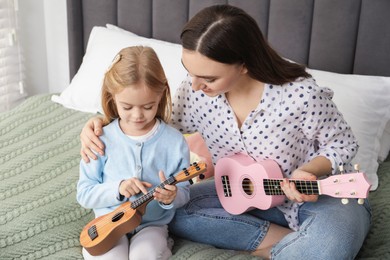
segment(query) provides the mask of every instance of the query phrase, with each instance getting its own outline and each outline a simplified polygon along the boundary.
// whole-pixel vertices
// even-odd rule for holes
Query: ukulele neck
[[[293,182],[299,192],[308,195],[320,195],[319,185],[318,181],[296,180],[288,180],[289,182]],[[281,188],[280,183],[284,180],[280,179],[264,179],[263,182],[264,188],[266,195],[284,195],[284,193],[282,189]]]
[[[155,192],[156,188],[161,188],[162,190],[165,186],[166,185],[172,185],[176,183],[177,182],[174,176],[172,176],[166,180],[158,185],[152,189],[148,191],[148,192],[132,202],[130,207],[133,209],[136,209],[145,203],[150,202],[148,201],[152,200],[154,192]]]

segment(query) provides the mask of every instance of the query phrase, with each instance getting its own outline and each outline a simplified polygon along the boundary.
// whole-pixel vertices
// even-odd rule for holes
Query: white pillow
[[[390,77],[369,76],[340,74],[316,70],[308,70],[311,75],[315,78],[318,85],[331,88],[334,92],[333,99],[339,109],[343,113],[344,118],[351,127],[357,139],[359,146],[359,150],[352,163],[360,165],[361,171],[365,172],[372,185],[371,190],[375,190],[378,186],[378,181],[377,170],[379,165],[378,161],[381,148],[381,140],[384,135],[384,130],[390,119]],[[383,147],[388,153],[389,147]]]
[[[389,121],[386,126],[384,132],[380,141],[381,147],[379,154],[379,161],[382,162],[386,160],[389,154],[390,150],[390,121]]]
[[[93,113],[102,112],[101,105],[101,87],[105,72],[111,63],[115,55],[123,48],[136,45],[142,45],[152,47],[156,52],[161,62],[167,77],[171,89],[172,97],[182,81],[185,78],[187,73],[181,63],[181,45],[138,36],[132,33],[116,28],[94,27],[91,32],[81,66],[68,87],[59,95],[53,95],[52,100],[66,107],[80,111]]]

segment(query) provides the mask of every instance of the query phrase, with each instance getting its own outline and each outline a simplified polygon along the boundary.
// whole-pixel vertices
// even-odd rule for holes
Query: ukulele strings
[[[128,212],[134,211],[136,208],[144,203],[149,200],[152,195],[157,187],[161,187],[162,188],[166,185],[162,185],[163,183],[162,183],[157,186],[141,197],[133,201],[128,201],[124,203],[129,204],[128,206],[122,208],[124,209],[119,208],[119,207],[110,213],[106,217],[101,219],[101,220],[94,223],[94,225],[100,227],[98,228],[102,228],[107,225],[112,223],[113,221],[112,220],[116,215],[121,213],[125,214]],[[144,201],[136,204],[140,204],[138,206],[134,207],[132,207],[134,203],[142,199]],[[165,183],[166,181],[163,182]]]
[[[128,201],[130,205],[122,210],[116,209],[110,213],[107,213],[111,216],[109,217],[103,218],[95,223],[94,224],[95,226],[99,226],[99,228],[101,228],[107,225],[112,223],[112,218],[116,216],[115,215],[123,212],[124,214],[128,212],[128,211],[132,211],[150,199],[151,199],[149,196],[152,196],[155,191],[157,187],[163,188],[167,184],[172,184],[176,181],[177,183],[177,177],[179,177],[186,171],[188,172],[190,176],[198,172],[197,170],[193,170],[191,166],[191,169],[187,169],[184,171],[182,171],[178,174],[176,176],[172,176],[168,179],[158,185],[151,190],[147,193],[132,202]],[[134,203],[138,203],[136,207],[132,207]],[[140,204],[139,202],[141,199],[143,200]],[[149,198],[145,199],[145,197],[149,197]]]
[[[261,188],[267,193],[268,192],[282,192],[280,184],[283,180],[284,179],[263,179],[264,183],[262,184],[255,182],[244,182],[241,184],[238,183],[232,184],[228,181],[228,183],[224,183],[222,186],[225,188],[234,187],[239,187],[249,191],[260,187]],[[314,193],[318,193],[319,192],[319,188],[317,180],[289,180],[290,182],[294,182],[297,188],[303,191]]]
[[[264,188],[265,191],[268,192],[280,189],[280,183],[284,179],[263,179],[267,182],[265,184],[261,184],[257,182],[244,182],[241,184],[232,184],[229,182],[222,185],[224,187],[241,187],[244,189],[250,190],[252,188]],[[297,188],[304,191],[319,192],[319,188],[318,181],[322,180],[289,180],[290,182],[294,182]],[[329,182],[322,182],[320,187],[328,187],[337,186],[350,183],[351,181],[347,179],[343,179],[333,183]]]

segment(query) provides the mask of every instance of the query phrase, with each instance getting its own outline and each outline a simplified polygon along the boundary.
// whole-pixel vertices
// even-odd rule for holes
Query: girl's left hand
[[[308,195],[301,193],[297,190],[295,185],[294,182],[290,182],[288,179],[284,179],[281,183],[281,188],[289,200],[294,201],[299,203],[304,202],[314,202],[318,200],[318,195]],[[304,180],[316,180],[317,178],[314,174],[298,169],[292,173],[292,175],[291,179]]]
[[[177,187],[174,185],[165,185],[163,189],[158,187],[156,188],[154,193],[153,195],[155,200],[156,200],[164,204],[171,204],[174,200],[176,197],[177,191]],[[161,182],[164,182],[166,179],[164,174],[163,171],[159,171],[159,175]]]

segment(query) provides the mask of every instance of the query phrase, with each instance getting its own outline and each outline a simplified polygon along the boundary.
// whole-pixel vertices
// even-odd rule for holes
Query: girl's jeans
[[[332,198],[324,195],[319,197],[318,201],[313,203],[305,203],[300,206],[299,213],[300,229],[286,236],[272,248],[271,255],[272,259],[354,259],[358,252],[369,230],[371,218],[371,210],[367,199],[363,205],[358,204],[356,199],[349,199],[349,203],[345,205],[337,198]],[[276,208],[265,210],[256,209],[240,215],[231,215],[223,209],[216,194],[214,180],[207,180],[190,187],[191,200],[184,206],[177,210],[175,217],[169,227],[171,232],[176,235],[193,241],[210,244],[220,248],[236,250],[254,251],[259,246],[267,232],[271,222],[288,228],[288,226],[283,214]]]

